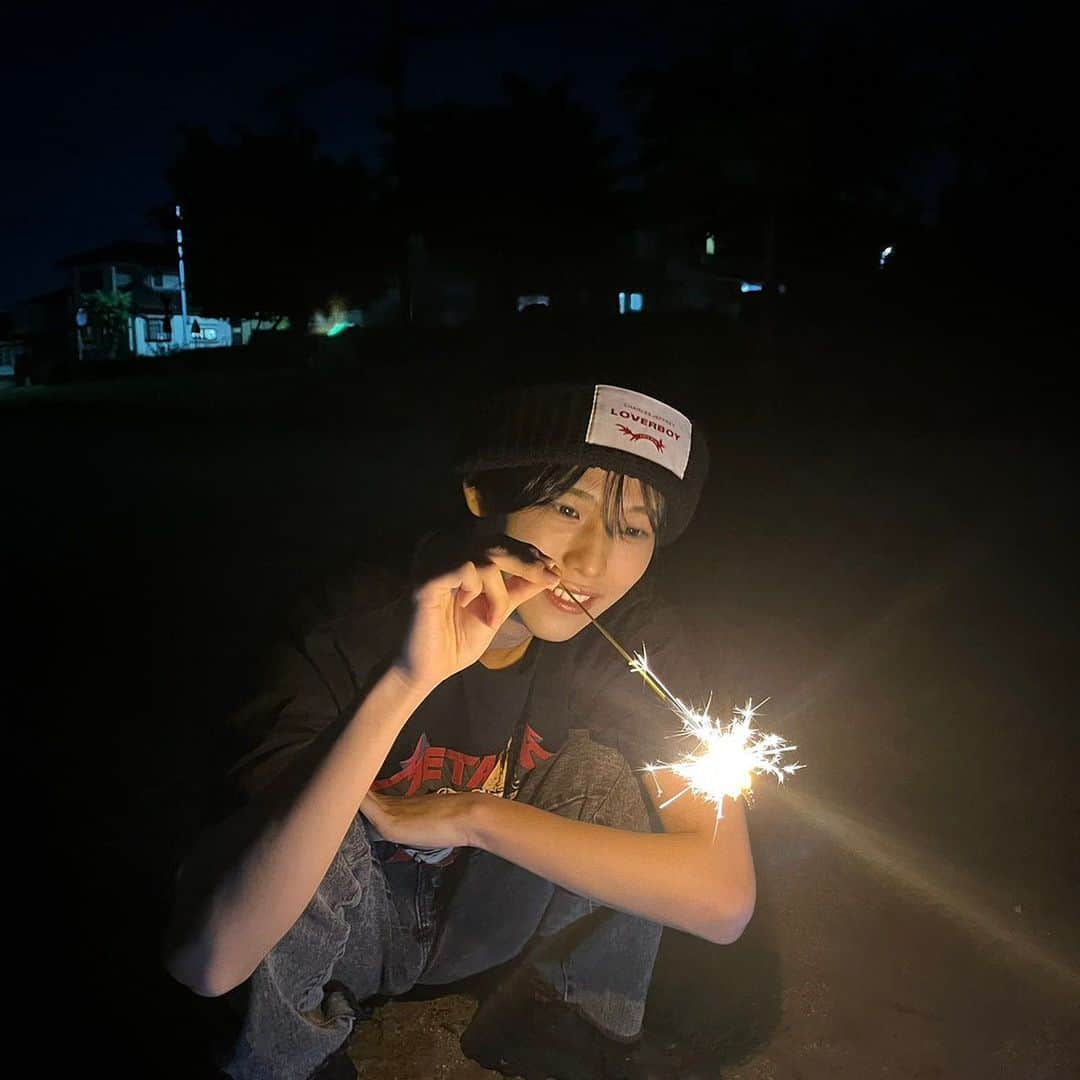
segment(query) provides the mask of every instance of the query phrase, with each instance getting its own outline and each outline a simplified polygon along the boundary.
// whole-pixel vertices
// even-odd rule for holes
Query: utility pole
[[[404,175],[404,158],[403,146],[406,122],[407,38],[408,31],[405,24],[402,0],[394,0],[391,13],[388,76],[392,101],[394,170],[397,188],[398,217],[397,221],[400,247],[400,263],[399,282],[402,326],[409,327],[412,322],[412,290],[409,237],[411,220],[407,199]]]
[[[178,258],[182,327],[182,347],[187,348],[189,344],[185,274],[184,263],[181,208],[179,204],[175,204],[175,214],[177,222],[176,237]]]

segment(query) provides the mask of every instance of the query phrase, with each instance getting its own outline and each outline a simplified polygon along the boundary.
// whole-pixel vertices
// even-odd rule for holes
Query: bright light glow
[[[340,296],[332,296],[326,311],[318,310],[313,313],[308,323],[308,333],[328,337],[336,336],[351,327],[363,325],[363,313],[358,309],[347,309],[345,297]]]
[[[649,668],[643,646],[643,651],[635,656],[630,669],[656,683],[682,722],[682,735],[696,740],[695,748],[674,762],[656,762],[645,767],[656,783],[658,796],[664,794],[655,774],[663,769],[670,769],[687,785],[659,805],[661,810],[690,790],[715,804],[717,819],[723,816],[723,800],[751,794],[753,774],[770,774],[780,782],[803,766],[799,764],[781,764],[781,756],[797,749],[780,736],[755,729],[753,723],[757,710],[750,699],[743,708],[736,708],[731,723],[724,725],[708,714],[709,702],[703,710],[694,710],[672,694]]]
[[[893,248],[891,245],[886,247],[880,252],[879,263],[879,267],[884,267],[887,259],[890,257],[893,252]]]
[[[643,311],[643,294],[639,293],[631,293],[629,306],[631,311]]]
[[[648,687],[669,705],[682,722],[682,735],[696,739],[696,748],[676,762],[656,762],[643,768],[653,776],[659,798],[664,794],[656,773],[669,769],[686,782],[686,786],[662,803],[661,810],[690,790],[716,805],[717,826],[723,814],[723,798],[749,797],[753,773],[769,773],[780,782],[803,766],[799,764],[781,765],[781,755],[797,749],[777,735],[756,731],[752,726],[755,710],[751,699],[744,708],[734,710],[735,718],[729,725],[723,726],[707,714],[711,696],[703,711],[687,706],[668,689],[648,666],[644,644],[640,654],[630,655],[594,617],[573,593],[569,591],[570,596],[595,627],[626,661],[631,671],[640,675]]]
[[[740,292],[744,294],[755,292],[761,292],[764,286],[760,283],[754,283],[743,281],[740,286]]]
[[[705,248],[705,253],[708,255],[715,255],[715,237],[712,233],[706,235]]]
[[[619,311],[620,314],[626,314],[626,293],[621,291],[618,295]]]

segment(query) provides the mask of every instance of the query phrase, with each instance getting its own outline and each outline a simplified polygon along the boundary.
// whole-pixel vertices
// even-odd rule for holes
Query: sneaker
[[[547,986],[534,974],[519,974],[509,979],[482,1003],[460,1039],[463,1054],[486,1068],[525,1080],[626,1080],[643,1075],[636,1069],[635,1060],[640,1039],[622,1041],[605,1035],[576,1009],[553,996]]]
[[[320,1023],[332,1022],[344,1015],[352,1015],[357,1023],[371,1016],[371,1007],[357,1002],[347,987],[339,981],[333,980],[324,986],[324,998],[318,1010]],[[351,1034],[340,1047],[328,1056],[312,1075],[311,1080],[356,1080],[359,1073],[347,1051],[352,1039]]]
[[[356,1080],[359,1075],[358,1071],[347,1051],[348,1041],[343,1046],[334,1051],[311,1076],[310,1080]]]

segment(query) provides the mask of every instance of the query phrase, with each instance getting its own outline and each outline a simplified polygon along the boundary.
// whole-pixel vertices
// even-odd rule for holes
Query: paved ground
[[[660,570],[733,696],[771,696],[768,720],[799,745],[806,768],[784,792],[764,784],[751,817],[760,899],[752,926],[735,946],[711,947],[669,930],[658,965],[646,1025],[657,1046],[671,1046],[671,1077],[1065,1077],[1080,1071],[1080,952],[1075,915],[1077,804],[1073,793],[1077,578],[1070,462],[1059,440],[967,430],[948,437],[916,430],[734,425],[718,384],[703,377],[696,398],[715,421],[717,472],[696,525]],[[281,374],[243,381],[219,377],[12,391],[0,405],[0,444],[9,467],[6,581],[22,594],[14,665],[30,731],[23,837],[33,874],[26,926],[35,946],[32,1010],[42,1051],[119,1076],[198,1075],[198,1004],[156,967],[155,943],[166,901],[165,868],[189,825],[187,802],[224,753],[216,724],[244,691],[249,670],[286,597],[312,570],[358,554],[400,553],[422,520],[391,486],[439,457],[438,392],[428,392],[416,441],[391,434],[416,417],[415,398]],[[351,1045],[365,1078],[477,1077],[485,1073],[461,1058],[455,1042],[473,1003],[457,996],[387,1004]],[[418,501],[440,495],[429,478],[417,480]],[[42,851],[39,824],[51,824],[54,844]]]

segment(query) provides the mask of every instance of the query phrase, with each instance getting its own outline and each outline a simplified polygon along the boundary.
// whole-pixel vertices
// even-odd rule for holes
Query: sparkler
[[[711,696],[703,711],[687,705],[671,692],[649,667],[645,650],[632,656],[588,611],[564,585],[563,590],[586,615],[594,626],[626,661],[628,665],[678,716],[682,724],[682,735],[696,739],[695,749],[673,762],[659,762],[644,766],[656,785],[658,796],[663,793],[655,774],[662,769],[669,769],[684,781],[686,786],[659,805],[664,809],[688,791],[701,795],[716,806],[717,821],[723,816],[723,799],[751,796],[753,775],[769,774],[781,783],[804,765],[783,763],[783,756],[798,748],[777,735],[753,728],[756,711],[751,698],[743,708],[734,708],[732,721],[725,725],[708,714]]]

